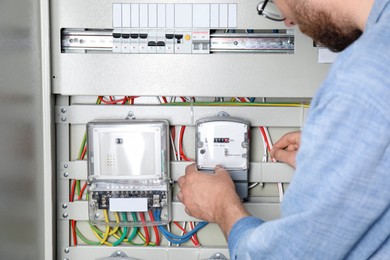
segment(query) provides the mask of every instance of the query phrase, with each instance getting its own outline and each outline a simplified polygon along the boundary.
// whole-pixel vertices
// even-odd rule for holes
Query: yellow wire
[[[107,224],[106,229],[106,230],[102,239],[100,242],[102,244],[107,241],[107,240],[109,236],[110,230],[110,228]],[[106,223],[110,222],[109,221],[107,210],[103,210]]]
[[[112,243],[107,242],[106,239],[104,242],[103,239],[93,228],[92,230],[93,232],[96,237],[100,242],[101,246],[103,244],[110,246],[113,246]]]
[[[145,242],[146,242],[146,239],[140,231],[139,229],[138,232],[139,233],[137,233],[140,238]],[[149,242],[149,244],[144,243],[144,246],[151,245],[152,246],[154,246],[157,245],[153,242]]]
[[[113,234],[117,233],[117,232],[119,228],[119,226],[115,227],[109,234],[109,236],[113,235]],[[115,212],[114,215],[117,223],[118,223],[120,222],[119,217],[117,212]],[[109,222],[108,218],[108,214],[106,219],[106,216],[105,216],[107,224]]]
[[[295,107],[310,108],[310,104],[298,103],[262,103],[242,102],[197,102],[193,103],[187,102],[180,102],[176,103],[167,103],[162,105],[190,106],[188,105],[197,106],[251,106],[270,107]]]

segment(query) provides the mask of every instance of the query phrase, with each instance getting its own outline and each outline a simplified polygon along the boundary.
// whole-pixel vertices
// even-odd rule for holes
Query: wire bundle
[[[158,228],[162,234],[166,237],[169,242],[176,244],[181,244],[186,242],[192,238],[196,232],[197,232],[202,228],[208,224],[207,222],[200,222],[194,229],[188,232],[181,236],[175,235],[171,233],[162,226],[158,226]],[[153,212],[155,217],[156,221],[160,221],[161,210],[156,210]]]
[[[172,222],[182,231],[181,235],[172,234],[169,230],[170,226],[152,226],[154,233],[155,242],[151,241],[150,227],[145,226],[137,227],[115,227],[105,226],[103,230],[94,225],[90,225],[91,229],[97,240],[98,241],[91,241],[84,236],[77,227],[75,220],[71,220],[71,227],[73,244],[77,246],[77,238],[81,239],[84,243],[91,245],[98,245],[117,246],[125,243],[138,246],[157,246],[161,243],[160,232],[171,243],[179,245],[190,240],[196,246],[201,246],[196,235],[199,230],[208,224],[205,222],[201,222],[196,225],[191,222],[184,222],[182,226],[177,222]],[[160,104],[175,105],[179,105],[184,106],[188,105],[225,106],[253,106],[276,107],[296,107],[307,108],[309,105],[294,103],[265,103],[255,102],[255,98],[241,97],[234,97],[228,102],[218,102],[195,102],[195,98],[183,97],[179,97],[182,102],[176,102],[176,97],[171,97],[168,102],[167,97],[157,97]],[[194,161],[185,155],[183,147],[183,139],[186,126],[171,127],[171,133],[170,137],[174,156],[176,161]],[[135,100],[139,96],[126,96],[118,98],[114,96],[99,96],[96,101],[96,104],[121,105],[133,105]],[[76,195],[78,200],[82,200],[84,196],[88,201],[88,194],[84,195],[87,184],[85,181],[81,187],[82,182],[79,180],[72,180],[69,202],[74,202]],[[267,162],[270,150],[272,149],[272,142],[267,127],[259,127],[260,132],[263,139],[264,151],[263,162]],[[87,154],[86,132],[83,137],[78,156],[78,160],[83,160]],[[150,221],[155,222],[161,221],[161,208],[146,212],[149,216]],[[131,216],[134,222],[146,223],[145,213],[138,213],[132,212]],[[128,213],[113,213],[117,223],[124,223],[128,222]],[[278,183],[280,201],[282,201],[284,192],[282,183]],[[109,222],[108,210],[104,210],[105,222]],[[186,227],[187,223],[190,225],[190,230],[186,232]],[[137,238],[143,242],[144,243],[136,243]],[[176,128],[179,134],[176,137]]]

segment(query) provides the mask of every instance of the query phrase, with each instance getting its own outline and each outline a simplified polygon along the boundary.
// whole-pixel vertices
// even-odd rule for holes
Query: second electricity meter
[[[215,116],[198,120],[196,123],[196,162],[198,170],[213,172],[216,165],[222,165],[230,174],[235,184],[237,194],[243,199],[248,198],[248,181],[249,161],[250,125],[246,120],[230,117],[226,112],[221,112]]]

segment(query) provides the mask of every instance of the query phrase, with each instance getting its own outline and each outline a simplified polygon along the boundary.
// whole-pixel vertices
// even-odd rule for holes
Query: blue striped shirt
[[[293,180],[286,193],[282,206],[282,215],[280,219],[266,222],[254,217],[246,217],[235,223],[229,235],[228,242],[231,259],[390,259],[390,0],[376,0],[362,36],[338,56],[328,76],[313,100],[308,118],[301,137],[301,146],[296,159],[297,168]]]

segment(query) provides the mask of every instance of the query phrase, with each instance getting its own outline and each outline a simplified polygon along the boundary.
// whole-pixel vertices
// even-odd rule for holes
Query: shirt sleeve
[[[359,100],[342,92],[325,94],[319,103],[315,103],[305,126],[301,147],[297,159],[297,169],[293,180],[286,193],[282,208],[282,218],[268,222],[245,217],[234,225],[229,236],[228,241],[231,259],[337,259],[352,258],[369,259],[381,246],[385,245],[390,233],[390,190],[388,186],[390,179],[388,172],[390,168],[390,123],[386,113],[373,105],[374,101]]]
[[[235,223],[230,231],[228,239],[229,251],[231,255],[236,255],[236,251],[239,241],[245,239],[244,235],[246,235],[249,231],[249,233],[254,231],[257,227],[261,225],[263,222],[261,219],[253,217],[244,217]]]

